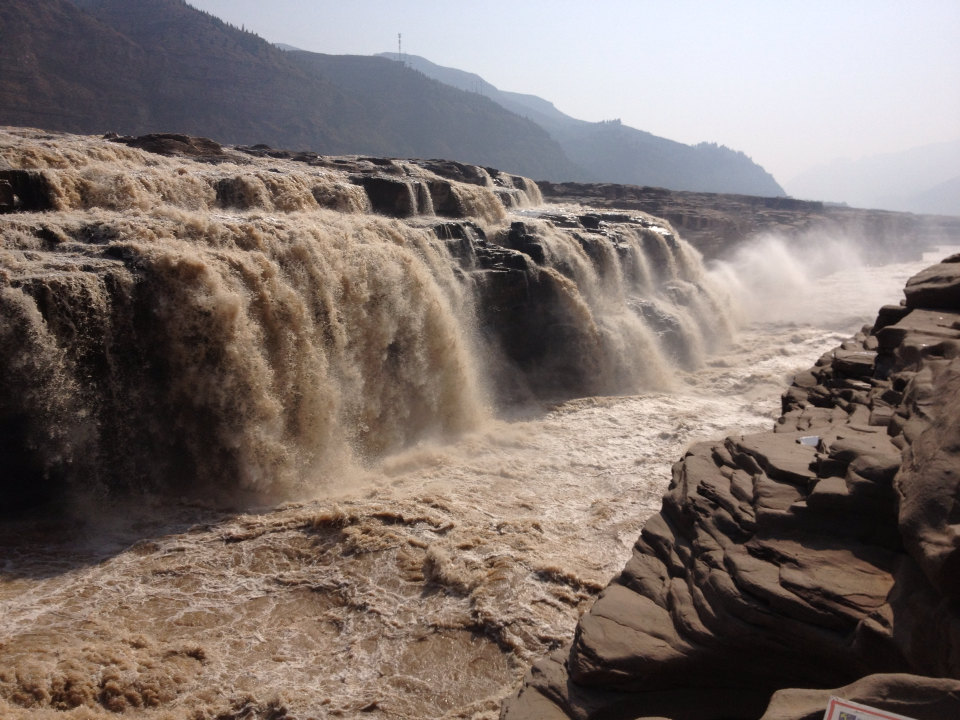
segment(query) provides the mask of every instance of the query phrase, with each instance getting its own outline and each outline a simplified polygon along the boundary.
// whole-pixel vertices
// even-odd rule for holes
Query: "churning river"
[[[251,308],[230,303],[227,277],[247,277],[251,306],[261,301],[259,333],[270,315],[279,326],[307,325],[318,313],[298,315],[277,277],[337,276],[340,304],[352,292],[384,303],[392,291],[399,297],[375,322],[397,347],[396,307],[436,305],[435,313],[415,316],[413,324],[441,345],[398,360],[411,364],[374,389],[378,403],[411,403],[393,396],[408,374],[437,375],[438,401],[397,414],[354,411],[352,434],[315,426],[326,397],[312,397],[292,380],[271,381],[269,393],[235,380],[255,376],[257,367],[228,376],[241,411],[261,419],[231,436],[261,456],[245,464],[212,462],[201,469],[206,483],[218,472],[250,472],[231,487],[262,486],[271,466],[285,478],[284,493],[260,493],[238,511],[177,494],[176,487],[126,500],[78,494],[70,511],[0,524],[0,716],[7,718],[353,718],[497,718],[500,699],[513,689],[531,661],[570,640],[577,618],[624,563],[645,519],[657,510],[674,462],[691,442],[769,428],[779,413],[779,396],[793,375],[873,319],[880,304],[899,302],[904,281],[928,262],[868,267],[846,243],[825,239],[802,252],[775,238],[759,238],[722,264],[695,268],[696,282],[719,290],[712,303],[723,332],[678,367],[646,353],[620,355],[613,365],[640,385],[620,394],[498,405],[488,400],[498,375],[471,370],[475,346],[459,348],[448,318],[471,311],[445,261],[414,231],[368,219],[329,219],[337,235],[317,236],[303,210],[279,232],[273,216],[224,212],[198,219],[206,207],[171,210],[160,217],[142,204],[117,201],[118,208],[95,211],[102,226],[124,212],[127,253],[139,253],[138,269],[206,288],[202,319],[231,324]],[[338,409],[364,405],[356,396],[379,378],[350,347],[351,319],[344,317],[343,355],[288,374],[339,383]],[[375,279],[345,267],[363,254],[396,255],[411,246],[426,264],[380,260]],[[209,252],[167,235],[171,223],[218,239]],[[311,437],[327,444],[337,461],[290,460]],[[297,231],[337,251],[322,262],[288,240]],[[488,223],[537,222],[543,209],[528,204]],[[107,296],[83,289],[89,307],[114,304],[125,277],[118,273]],[[263,259],[299,252],[296,264],[241,259],[239,236]],[[311,352],[311,331],[286,337],[284,353]],[[409,427],[439,413],[446,417],[443,434]],[[273,419],[279,405],[301,403],[298,423]],[[79,390],[69,402],[49,401],[50,411],[77,413]],[[634,332],[622,317],[604,322],[621,339]],[[73,453],[95,445],[100,458],[108,439],[72,441]],[[175,174],[176,161],[157,160],[151,172]],[[41,251],[24,241],[15,250],[32,262]],[[275,438],[257,434],[268,423],[288,424]],[[63,233],[72,233],[76,204],[64,210]],[[323,483],[296,483],[302,473],[323,474]],[[167,334],[165,342],[189,345],[190,335]],[[279,451],[293,424],[305,429]],[[455,360],[434,365],[431,355],[452,353]],[[25,306],[5,289],[6,308]],[[49,266],[26,277],[69,272]],[[210,447],[211,458],[229,457],[221,447]],[[158,279],[152,291],[172,298]],[[118,269],[93,268],[101,279]],[[69,383],[51,369],[63,393]],[[439,285],[442,303],[426,294]],[[110,168],[125,158],[105,157]]]

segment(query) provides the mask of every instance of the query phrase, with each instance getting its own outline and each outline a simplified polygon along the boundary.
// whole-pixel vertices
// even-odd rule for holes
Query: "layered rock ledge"
[[[831,693],[922,720],[960,715],[960,258],[956,255],[908,280],[902,305],[881,308],[878,321],[798,375],[783,397],[783,415],[771,432],[694,445],[676,465],[660,513],[647,522],[627,564],[579,623],[572,645],[533,665],[517,694],[503,704],[502,719],[670,718],[678,720],[737,718],[792,720],[821,718]]]
[[[663,188],[605,183],[553,183],[539,180],[538,185],[545,201],[552,203],[579,203],[596,208],[642,211],[667,220],[708,259],[722,258],[744,241],[761,234],[770,233],[808,240],[824,237],[846,237],[869,244],[872,259],[914,259],[918,249],[933,249],[960,235],[960,217],[927,215],[859,208],[781,197],[768,197],[669,190]],[[902,241],[906,236],[914,240],[908,245]]]

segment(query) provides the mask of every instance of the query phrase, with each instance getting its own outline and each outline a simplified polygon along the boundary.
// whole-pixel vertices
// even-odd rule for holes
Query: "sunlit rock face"
[[[960,713],[960,615],[957,610],[959,542],[955,531],[960,488],[957,409],[960,405],[960,258],[954,256],[909,280],[904,305],[883,308],[875,325],[821,358],[813,369],[798,375],[783,397],[783,414],[772,432],[693,445],[676,465],[660,513],[647,522],[624,569],[579,622],[573,644],[534,665],[518,694],[505,703],[502,718],[622,717],[721,718],[735,717],[808,718],[825,694],[784,688],[832,689],[913,718],[942,718]]]

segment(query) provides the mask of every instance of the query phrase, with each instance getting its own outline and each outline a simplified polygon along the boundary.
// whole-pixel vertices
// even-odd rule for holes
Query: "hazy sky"
[[[686,143],[717,142],[746,153],[784,184],[808,167],[842,157],[853,159],[960,138],[960,0],[725,0],[577,0],[486,0],[478,3],[453,0],[188,0],[191,4],[273,41],[323,53],[367,55],[397,49],[397,34],[402,33],[403,52],[480,75],[500,89],[534,94],[553,102],[562,112],[589,121],[618,118],[628,125]]]

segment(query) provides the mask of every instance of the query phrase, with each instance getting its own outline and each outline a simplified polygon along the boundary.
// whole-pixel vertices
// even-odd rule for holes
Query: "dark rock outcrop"
[[[883,309],[877,322],[797,376],[783,398],[783,414],[773,432],[694,445],[676,465],[660,513],[646,523],[629,562],[580,621],[571,647],[535,664],[519,692],[504,704],[503,720],[527,718],[762,718],[779,720],[821,717],[831,692],[917,718],[960,717],[960,538],[956,532],[960,519],[960,264],[946,261],[910,279],[903,307]]]
[[[394,217],[410,217],[418,214],[420,208],[429,196],[429,191],[422,183],[418,182],[379,176],[363,176],[355,179],[355,182],[364,188],[375,212]]]
[[[6,179],[2,179],[0,182],[0,212],[9,212],[14,211],[17,198],[13,191],[13,188],[10,182]]]
[[[130,136],[106,136],[114,141],[161,155],[174,155],[185,156],[200,160],[208,160],[217,161],[225,159],[224,149],[220,144],[208,138],[197,137],[176,133],[153,133],[136,137]]]
[[[54,202],[49,181],[41,171],[22,169],[11,169],[9,170],[0,170],[0,213],[23,211],[44,211],[53,209]]]

